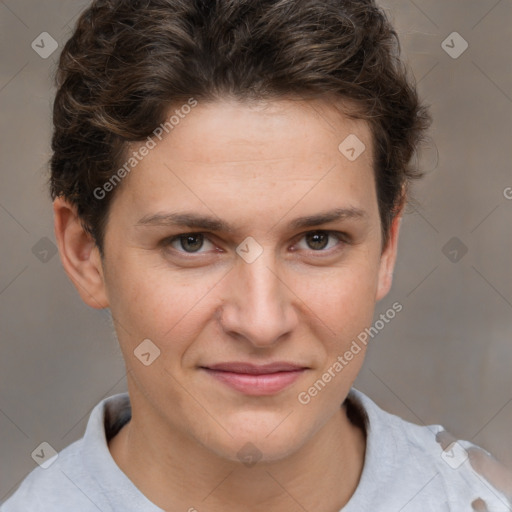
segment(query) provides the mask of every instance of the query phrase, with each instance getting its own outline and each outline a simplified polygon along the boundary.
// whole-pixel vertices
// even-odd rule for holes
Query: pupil
[[[324,233],[312,233],[307,235],[308,244],[314,249],[322,249],[326,247],[327,245],[328,238],[326,234]]]
[[[202,235],[198,234],[200,235],[187,235],[182,237],[181,240],[181,244],[183,249],[187,252],[194,252],[199,249],[201,248],[203,242]],[[187,248],[186,244],[187,245],[188,243],[189,247]],[[196,243],[193,243],[195,239]]]

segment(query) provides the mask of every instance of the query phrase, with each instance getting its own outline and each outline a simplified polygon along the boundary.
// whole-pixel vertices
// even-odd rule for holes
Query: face
[[[371,324],[375,303],[387,293],[395,257],[398,222],[394,223],[390,244],[382,251],[381,229],[373,171],[370,130],[365,122],[346,119],[337,109],[319,102],[278,101],[248,105],[229,100],[197,105],[125,178],[112,202],[104,240],[104,256],[100,270],[102,292],[115,320],[118,337],[127,366],[132,405],[139,419],[187,436],[226,459],[237,460],[237,453],[248,441],[258,448],[266,460],[278,460],[296,451],[337,413],[363,363],[364,346],[326,385],[307,401],[304,394],[347,352],[359,333]],[[211,367],[232,362],[260,366],[278,362],[294,367],[267,368],[267,376],[239,375],[233,367],[215,371]],[[367,147],[360,156],[351,162],[337,147],[352,133]]]

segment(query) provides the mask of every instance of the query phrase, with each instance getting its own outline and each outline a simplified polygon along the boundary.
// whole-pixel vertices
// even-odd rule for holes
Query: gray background
[[[399,0],[383,2],[401,36],[404,55],[417,79],[422,97],[433,107],[432,139],[421,154],[420,164],[430,173],[415,189],[416,202],[404,220],[394,284],[390,296],[377,305],[377,315],[399,300],[405,309],[375,337],[357,385],[384,408],[419,424],[441,423],[457,437],[474,441],[512,466],[512,314],[512,202],[503,193],[512,185],[512,81],[511,64],[512,0],[444,1]],[[82,436],[91,408],[104,397],[126,390],[124,366],[107,313],[86,308],[63,272],[58,256],[52,253],[54,241],[50,201],[46,189],[46,164],[50,154],[52,88],[51,80],[58,54],[85,2],[48,0],[0,0],[1,67],[0,72],[1,144],[0,233],[0,334],[2,353],[0,364],[0,501],[6,498],[36,464],[30,454],[44,440],[58,451]],[[44,60],[31,47],[31,42],[46,30],[58,41],[60,49]],[[440,45],[455,30],[470,44],[467,50],[455,60]],[[460,43],[447,41],[458,50]]]

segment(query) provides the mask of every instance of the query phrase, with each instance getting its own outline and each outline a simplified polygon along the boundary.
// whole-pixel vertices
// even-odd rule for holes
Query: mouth
[[[247,395],[258,396],[262,396],[275,394],[287,388],[306,372],[309,368],[305,366],[286,362],[278,362],[262,365],[254,365],[250,363],[236,362],[231,363],[222,363],[209,366],[201,366],[200,368],[217,381],[237,391]]]

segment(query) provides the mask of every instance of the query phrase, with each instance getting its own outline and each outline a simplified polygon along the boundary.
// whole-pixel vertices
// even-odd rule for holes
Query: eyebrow
[[[200,215],[192,212],[161,212],[144,216],[137,222],[136,226],[171,226],[175,227],[180,226],[203,229],[221,232],[232,233],[237,230],[228,223],[218,218],[211,216]],[[289,222],[288,227],[291,229],[297,229],[317,226],[335,221],[350,219],[363,219],[367,217],[366,211],[353,207],[347,208],[339,208],[312,215],[299,217]]]

